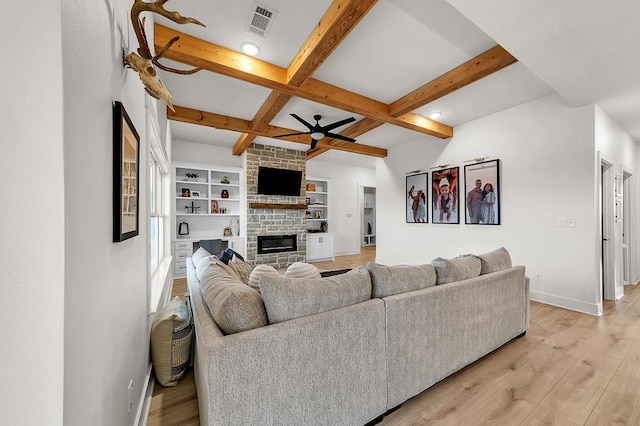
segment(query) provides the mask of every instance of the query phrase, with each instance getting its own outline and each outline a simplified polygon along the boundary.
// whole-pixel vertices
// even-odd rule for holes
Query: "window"
[[[150,158],[149,194],[150,218],[150,271],[152,276],[164,254],[163,249],[164,210],[163,207],[163,184],[164,178],[162,170],[159,165],[152,151]]]

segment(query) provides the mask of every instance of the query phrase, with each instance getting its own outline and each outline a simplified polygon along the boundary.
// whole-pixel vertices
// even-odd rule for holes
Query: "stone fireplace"
[[[267,264],[278,269],[283,269],[295,262],[303,262],[306,258],[306,230],[305,215],[306,209],[296,209],[294,206],[306,203],[305,194],[306,156],[304,151],[300,151],[258,144],[251,144],[245,154],[247,213],[247,254],[246,259],[257,264]],[[258,170],[259,166],[302,171],[301,196],[285,196],[263,195],[257,194],[257,182]],[[273,205],[256,208],[250,206],[257,203]]]

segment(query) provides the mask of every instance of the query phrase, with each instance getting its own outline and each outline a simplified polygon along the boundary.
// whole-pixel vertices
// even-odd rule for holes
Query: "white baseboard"
[[[144,426],[147,424],[151,403],[153,392],[154,379],[151,374],[152,370],[152,365],[150,362],[148,369],[145,379],[145,383],[143,391],[141,394],[141,398],[138,404],[138,408],[136,414],[134,426]]]
[[[602,304],[588,303],[581,301],[535,291],[530,291],[530,298],[531,300],[559,307],[584,313],[596,316],[602,316]]]
[[[349,251],[345,251],[335,252],[334,255],[337,256],[351,255],[360,254],[360,250],[355,251],[351,250],[347,250]]]

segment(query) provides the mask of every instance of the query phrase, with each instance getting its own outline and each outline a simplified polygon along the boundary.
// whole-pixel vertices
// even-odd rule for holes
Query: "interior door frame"
[[[635,251],[635,217],[634,213],[635,209],[634,183],[633,174],[624,166],[622,172],[623,180],[622,184],[623,192],[623,244],[626,244],[626,249],[623,254],[624,258],[623,263],[623,280],[625,285],[630,285],[635,284],[636,278]],[[631,280],[624,280],[625,277]]]

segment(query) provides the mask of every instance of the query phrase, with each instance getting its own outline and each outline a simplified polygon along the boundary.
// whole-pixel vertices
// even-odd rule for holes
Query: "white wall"
[[[148,226],[147,186],[148,164],[145,117],[145,92],[136,74],[131,70],[124,70],[122,62],[122,36],[131,43],[129,51],[138,46],[129,21],[130,0],[109,0],[93,2],[64,0],[62,10],[64,83],[65,193],[65,256],[66,282],[65,290],[64,423],[70,425],[131,425],[135,421],[136,403],[140,400],[149,362],[149,343],[147,334]],[[115,99],[122,101],[141,138],[140,161],[139,236],[120,243],[112,243],[112,103]],[[131,378],[134,382],[134,408],[128,413],[127,386]],[[32,403],[40,399],[28,398]],[[41,184],[40,191],[47,187]]]
[[[4,325],[0,329],[1,352],[0,379],[0,425],[63,425],[64,245],[64,182],[63,178],[62,75],[60,1],[48,1],[35,7],[27,2],[12,3],[0,28],[0,51],[3,59],[0,63],[0,98],[4,100],[0,105],[1,128],[0,133],[0,221],[2,272],[0,322]]]
[[[328,178],[329,182],[329,232],[335,233],[335,243],[334,247],[336,255],[353,254],[360,252],[361,227],[359,197],[359,186],[376,187],[375,171],[372,169],[327,162],[315,158],[307,162],[307,177]],[[378,205],[381,198],[377,197]]]
[[[440,142],[420,140],[390,149],[388,158],[379,160],[376,169],[377,191],[378,202],[377,262],[389,264],[410,263],[428,263],[437,256],[452,257],[466,253],[482,253],[503,246],[510,251],[514,264],[524,264],[530,277],[540,275],[541,281],[531,281],[532,298],[586,312],[597,313],[597,289],[599,265],[593,261],[597,250],[594,235],[598,225],[594,199],[595,190],[594,105],[577,108],[570,107],[557,95],[551,95],[457,127],[452,140]],[[501,162],[501,226],[464,225],[464,215],[460,225],[430,224],[406,224],[404,216],[405,196],[405,172],[418,169],[427,170],[436,164],[460,165],[463,178],[463,161],[477,157],[499,158]],[[577,224],[574,228],[557,226],[557,217],[574,217]],[[464,208],[464,197],[461,193],[460,209]]]
[[[243,167],[244,163],[243,156],[237,156],[232,154],[232,149],[228,147],[223,147],[206,144],[183,141],[173,139],[173,161],[192,162],[196,163],[235,167]]]

